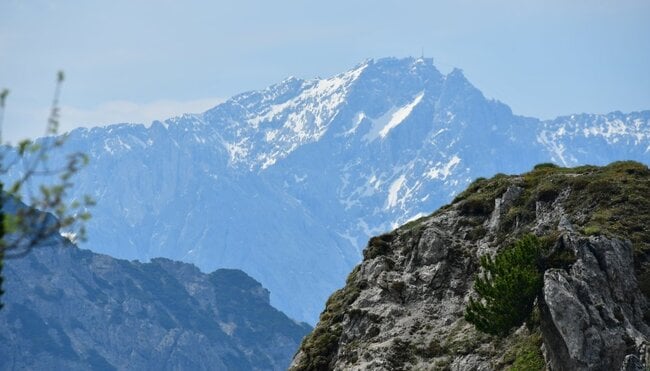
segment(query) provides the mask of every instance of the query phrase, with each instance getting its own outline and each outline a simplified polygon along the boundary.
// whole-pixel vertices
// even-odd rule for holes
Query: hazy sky
[[[200,112],[235,94],[265,87],[292,75],[303,78],[324,77],[343,72],[367,58],[419,56],[423,50],[444,73],[458,66],[485,95],[508,103],[515,113],[543,118],[578,112],[604,113],[615,110],[630,111],[650,108],[650,0],[551,0],[529,1],[515,0],[383,1],[379,0],[273,1],[112,0],[108,1],[0,0],[0,88],[10,88],[5,117],[4,138],[13,141],[42,133],[57,70],[63,69],[67,76],[62,95],[62,120],[64,128],[121,122],[148,122],[185,112]]]

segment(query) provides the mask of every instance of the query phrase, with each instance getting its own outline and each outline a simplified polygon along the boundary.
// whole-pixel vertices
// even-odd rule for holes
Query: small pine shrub
[[[520,326],[529,316],[533,308],[535,299],[541,291],[543,281],[540,267],[541,253],[541,243],[534,235],[528,235],[516,242],[514,246],[500,253],[493,259],[488,256],[482,257],[480,263],[486,273],[476,278],[474,285],[476,291],[479,296],[479,301],[471,298],[465,314],[465,319],[474,325],[480,331],[493,335],[506,336],[512,328]]]
[[[388,254],[390,251],[390,242],[393,240],[394,236],[390,234],[384,234],[377,237],[373,237],[369,240],[367,248],[363,251],[364,259],[372,259],[379,256]]]
[[[553,163],[541,163],[534,166],[534,170],[547,169],[555,169],[559,168],[559,166]]]
[[[550,202],[556,199],[560,192],[559,186],[550,182],[545,182],[540,185],[537,190],[537,198],[539,201]]]
[[[483,216],[489,215],[492,211],[494,202],[491,197],[483,197],[479,194],[476,194],[469,197],[462,202],[460,206],[461,213],[464,215]]]

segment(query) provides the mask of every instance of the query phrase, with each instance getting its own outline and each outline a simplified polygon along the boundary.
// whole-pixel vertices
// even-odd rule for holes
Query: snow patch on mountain
[[[338,113],[341,105],[345,103],[351,87],[369,65],[365,63],[352,70],[328,79],[320,79],[305,81],[290,78],[275,86],[258,93],[248,93],[234,98],[206,113],[203,117],[209,120],[211,116],[231,116],[229,112],[221,112],[233,106],[245,109],[243,117],[230,117],[224,128],[227,139],[226,146],[230,147],[231,157],[231,166],[236,167],[242,165],[251,169],[259,168],[266,169],[305,144],[317,141],[326,133],[332,121]],[[299,93],[290,97],[283,93],[297,83]],[[254,100],[257,104],[252,102],[244,104],[246,100]],[[239,124],[243,121],[244,125]]]
[[[366,142],[371,142],[378,138],[384,139],[390,131],[402,123],[411,113],[414,107],[418,105],[424,96],[424,92],[420,92],[410,103],[400,107],[393,107],[381,116],[376,119],[372,120],[372,125],[369,131],[363,138]]]
[[[404,121],[411,113],[414,107],[418,105],[424,96],[424,92],[421,92],[414,100],[414,101],[400,108],[392,114],[390,121],[379,131],[379,135],[382,139],[387,136],[390,130],[396,127]]]
[[[548,149],[552,153],[551,157],[552,161],[559,163],[563,166],[570,166],[571,162],[565,156],[565,151],[566,149],[564,145],[561,141],[557,140],[557,138],[562,136],[564,133],[563,127],[555,133],[550,132],[546,131],[541,131],[537,137],[538,141]],[[575,162],[575,159],[569,159],[572,160]]]
[[[635,144],[638,144],[650,137],[650,131],[648,128],[644,128],[644,122],[638,119],[631,122],[631,125],[619,119],[615,119],[610,121],[605,121],[596,125],[582,129],[585,137],[598,136],[605,138],[613,143],[617,142],[621,136],[632,136],[635,140]]]
[[[457,155],[453,155],[449,161],[443,164],[441,161],[437,162],[435,166],[428,170],[425,176],[430,179],[439,179],[444,180],[452,174],[452,170],[462,161]]]
[[[358,113],[357,113],[354,120],[353,121],[353,125],[345,132],[343,134],[346,138],[356,133],[357,130],[366,117],[365,113],[364,112],[360,112]]]
[[[398,202],[398,194],[402,188],[406,180],[406,175],[402,175],[390,185],[387,198],[387,208],[392,208],[396,206]]]

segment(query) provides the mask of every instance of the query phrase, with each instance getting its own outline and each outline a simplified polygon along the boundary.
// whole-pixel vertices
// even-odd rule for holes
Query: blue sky
[[[235,2],[179,0],[114,0],[108,1],[0,0],[0,88],[10,89],[5,116],[4,139],[13,141],[42,133],[57,70],[63,69],[67,76],[62,95],[62,128],[129,121],[146,123],[184,112],[199,112],[237,93],[265,87],[292,75],[303,78],[324,77],[343,72],[367,58],[419,56],[422,50],[444,73],[458,66],[484,94],[509,104],[515,113],[543,118],[579,112],[603,113],[615,110],[628,111],[650,109],[650,0],[563,0],[527,1],[516,0],[394,1],[371,0],[287,1],[239,0]]]

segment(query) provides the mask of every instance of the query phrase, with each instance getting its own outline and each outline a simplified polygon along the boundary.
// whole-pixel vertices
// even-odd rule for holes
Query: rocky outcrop
[[[521,176],[501,176],[475,182],[451,204],[424,218],[407,224],[387,234],[371,239],[364,253],[364,261],[350,274],[345,287],[331,296],[316,328],[303,342],[292,363],[291,370],[438,370],[487,370],[511,368],[521,370],[638,370],[650,366],[648,347],[650,338],[648,293],[644,285],[648,278],[647,262],[650,249],[650,201],[646,200],[650,187],[650,172],[646,166],[635,163],[615,163],[604,168],[586,167],[571,169],[543,166]],[[537,234],[544,245],[544,282],[534,309],[526,323],[503,339],[481,333],[464,319],[464,311],[473,293],[473,282],[480,269],[479,257],[486,254],[494,255],[527,233]]]
[[[638,357],[645,361],[647,336],[650,332],[650,328],[644,321],[644,312],[647,308],[647,300],[640,294],[634,273],[632,247],[629,242],[601,237],[581,238],[574,235],[565,235],[560,242],[576,255],[576,261],[569,270],[557,269],[550,269],[545,273],[544,280],[541,327],[547,347],[547,359],[552,369],[564,369],[569,370],[592,369],[614,370],[621,367],[626,357]]]
[[[37,248],[24,258],[7,260],[3,272],[6,292],[2,297],[5,306],[0,312],[0,370],[30,369],[39,370],[216,370],[285,370],[301,339],[310,329],[308,325],[295,322],[269,304],[269,291],[242,271],[222,269],[206,275],[194,266],[165,259],[155,259],[148,263],[121,260],[79,249],[60,237],[49,239],[50,246]]]

